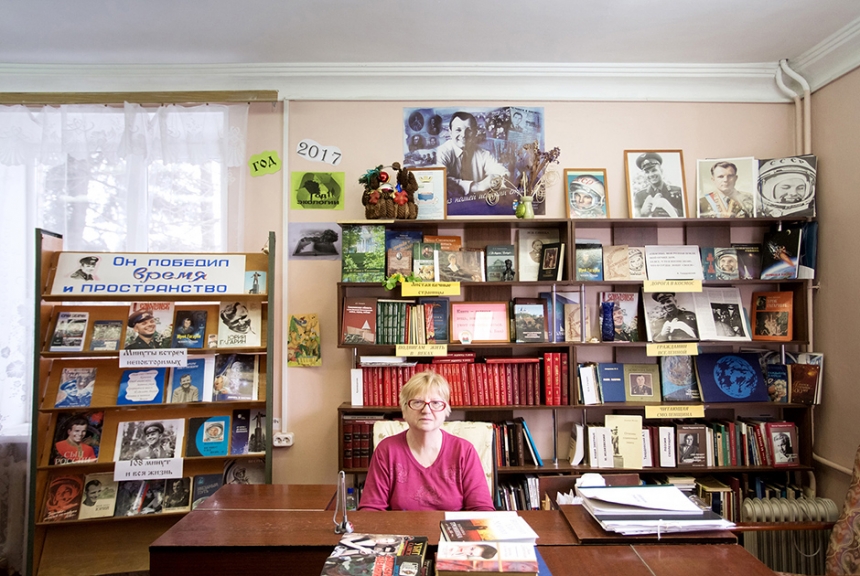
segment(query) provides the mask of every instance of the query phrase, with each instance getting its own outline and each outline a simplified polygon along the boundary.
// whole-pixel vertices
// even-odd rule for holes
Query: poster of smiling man
[[[537,142],[540,148],[544,148],[544,117],[543,108],[505,106],[492,108],[462,107],[424,108],[404,108],[404,162],[407,167],[421,168],[431,166],[444,166],[447,170],[447,216],[513,216],[517,194],[504,190],[519,183],[525,162],[524,144]],[[540,215],[545,214],[545,202],[534,202],[534,213]],[[499,187],[501,177],[509,182]]]

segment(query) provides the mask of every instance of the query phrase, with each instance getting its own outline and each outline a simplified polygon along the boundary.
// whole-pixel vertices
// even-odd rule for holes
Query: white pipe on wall
[[[811,89],[809,83],[799,74],[789,67],[787,59],[780,60],[780,67],[784,72],[801,85],[804,91],[803,96],[803,153],[808,154],[812,154],[811,135]]]

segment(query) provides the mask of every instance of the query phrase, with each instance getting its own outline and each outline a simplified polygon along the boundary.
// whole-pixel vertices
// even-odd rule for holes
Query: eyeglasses
[[[439,400],[424,401],[422,400],[414,399],[407,402],[408,407],[416,411],[423,411],[425,406],[429,406],[431,411],[436,412],[445,410],[447,406],[446,402]]]

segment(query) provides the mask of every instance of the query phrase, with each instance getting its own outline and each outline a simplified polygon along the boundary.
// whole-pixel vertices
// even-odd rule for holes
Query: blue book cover
[[[528,442],[534,454],[536,461],[537,466],[543,466],[543,463],[539,453],[536,445],[531,434],[525,419],[521,417],[518,417],[513,420],[522,424]]]
[[[173,339],[172,343],[174,348],[179,348],[198,349],[203,348],[204,334],[206,328],[207,318],[207,310],[178,310],[175,315]]]
[[[564,308],[565,304],[579,304],[579,292],[556,292],[554,317],[555,329],[555,337],[550,340],[554,342],[565,342],[564,315]],[[552,293],[548,292],[541,292],[537,295],[547,301],[547,313],[549,316],[546,324],[550,324],[553,311],[552,302]]]
[[[386,253],[392,249],[397,249],[406,252],[412,253],[412,245],[423,241],[423,232],[419,230],[408,230],[386,229],[385,234],[385,245]]]
[[[240,455],[248,453],[249,427],[250,409],[235,409],[233,413],[231,431],[230,455]]]
[[[224,456],[228,455],[229,442],[230,416],[212,416],[210,417],[195,417],[189,419],[188,440],[186,450],[186,457],[213,456]]]
[[[665,356],[660,358],[662,400],[668,402],[685,402],[701,400],[693,368],[692,356]]]
[[[696,368],[702,396],[702,401],[711,403],[726,402],[769,402],[769,397],[757,354],[747,353],[707,353],[696,356]]]
[[[786,403],[788,396],[788,366],[785,364],[767,364],[765,370],[768,394],[772,402]]]
[[[217,473],[215,474],[205,474],[195,476],[193,480],[192,505],[192,509],[195,508],[207,498],[216,492],[223,484],[223,473]]]
[[[266,440],[265,422],[266,418],[265,411],[261,409],[238,409],[233,411],[230,455],[238,455],[265,452]]]
[[[164,392],[166,368],[149,368],[143,369],[125,370],[122,375],[117,401],[117,405],[137,405],[162,403]]]
[[[179,367],[173,368],[165,401],[169,403],[185,403],[209,400],[204,394],[214,377],[214,359],[199,356],[194,358],[189,358],[185,367]],[[211,366],[207,371],[207,363]]]
[[[576,270],[575,277],[577,281],[603,281],[603,253],[601,244],[576,244],[575,259]]]
[[[422,304],[433,304],[433,315],[435,343],[449,343],[448,327],[449,323],[449,298],[436,298],[422,297],[417,301]]]
[[[624,367],[622,363],[598,363],[598,378],[601,390],[602,397],[604,402],[625,402],[626,400],[624,381]]]

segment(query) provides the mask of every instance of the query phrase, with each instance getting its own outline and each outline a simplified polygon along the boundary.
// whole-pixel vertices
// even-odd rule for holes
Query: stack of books
[[[538,575],[540,571],[535,542],[538,536],[526,521],[513,512],[483,512],[479,513],[448,513],[445,520],[440,523],[441,535],[436,560],[436,576],[453,576],[468,573],[482,573],[528,575]]]

